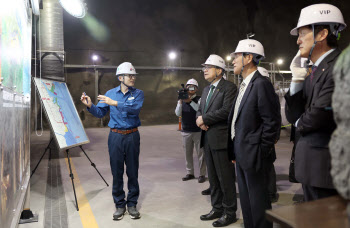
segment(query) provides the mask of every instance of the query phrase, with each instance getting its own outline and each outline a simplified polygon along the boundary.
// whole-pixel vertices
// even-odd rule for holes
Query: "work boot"
[[[126,208],[124,207],[122,208],[116,208],[116,211],[113,215],[113,219],[116,220],[121,220],[126,212]]]
[[[130,206],[132,207],[128,207],[128,212],[131,218],[134,219],[139,219],[141,217],[140,214],[137,209],[136,206]]]

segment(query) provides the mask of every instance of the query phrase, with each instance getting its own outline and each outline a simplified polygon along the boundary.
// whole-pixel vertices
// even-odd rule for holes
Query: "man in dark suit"
[[[276,174],[275,170],[274,163],[277,157],[276,156],[276,152],[275,147],[274,147],[270,157],[271,162],[271,166],[268,169],[268,186],[269,196],[271,203],[279,201],[278,200],[277,188],[276,181]],[[270,76],[268,71],[264,68],[259,66],[257,69],[262,76],[264,76],[271,82]],[[280,105],[279,97],[277,94],[276,92],[276,100]],[[280,133],[277,133],[278,137],[276,142],[276,144],[279,139]]]
[[[305,201],[310,201],[330,196],[337,194],[332,182],[332,178],[330,174],[331,164],[330,154],[328,145],[332,133],[336,127],[333,116],[332,107],[332,96],[334,88],[333,74],[332,71],[337,58],[341,52],[337,47],[337,39],[339,31],[346,27],[342,14],[338,8],[329,4],[315,4],[302,9],[297,27],[291,30],[291,35],[298,36],[297,44],[299,45],[299,51],[291,63],[292,81],[289,92],[285,96],[287,108],[286,109],[286,115],[289,121],[295,125],[297,132],[301,134],[296,146],[295,153],[295,175],[298,182],[302,183]],[[307,73],[307,69],[301,66],[301,57],[308,58],[307,64],[311,60],[313,64],[311,72]]]
[[[281,124],[280,105],[276,98],[276,94],[271,83],[267,78],[262,76],[257,70],[257,66],[264,57],[264,50],[262,44],[258,41],[250,39],[240,41],[233,56],[234,73],[242,75],[243,79],[228,118],[228,153],[229,159],[236,163],[237,179],[245,228],[263,228],[272,227],[272,223],[268,222],[265,218],[265,210],[271,209],[271,203],[269,198],[268,185],[268,179],[269,171],[272,166],[274,151],[274,145],[277,139]]]
[[[197,118],[196,122],[198,127],[202,128],[201,141],[201,147],[204,147],[206,161],[210,186],[211,200],[212,210],[207,214],[199,216],[201,220],[208,220],[219,219],[213,223],[213,227],[219,227],[226,226],[236,221],[237,202],[235,184],[235,174],[234,165],[228,160],[227,147],[227,119],[231,105],[232,106],[234,97],[237,90],[236,86],[223,78],[225,70],[225,61],[219,56],[215,55],[211,55],[203,65],[204,78],[211,84],[208,87],[204,88],[201,99],[201,103],[197,113]]]

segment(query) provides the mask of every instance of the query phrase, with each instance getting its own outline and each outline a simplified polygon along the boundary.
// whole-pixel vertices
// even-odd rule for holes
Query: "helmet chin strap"
[[[308,68],[309,65],[311,60],[311,56],[314,49],[317,43],[317,42],[321,42],[320,41],[316,41],[315,39],[314,24],[312,24],[312,29],[314,42],[309,53],[309,55],[305,65],[305,68]]]
[[[129,86],[124,83],[124,77],[126,76],[123,76],[123,81],[120,82],[129,89]]]
[[[244,57],[244,53],[242,53],[242,67],[239,75],[242,77],[244,77],[242,75],[244,68],[246,65],[244,65],[244,59],[243,61]]]
[[[218,75],[216,71],[215,70],[216,75],[215,78],[209,83],[211,84],[216,80],[219,75]],[[222,71],[223,71],[223,70],[222,69]]]
[[[127,87],[128,91],[130,91],[132,97],[133,95],[130,89],[132,87],[127,85],[126,85],[124,81],[125,75],[121,76],[123,77],[123,80],[121,82],[123,85]]]
[[[244,77],[242,75],[244,68],[245,64],[244,66],[244,62],[243,57],[244,59],[244,55],[242,52],[242,67],[239,75],[242,77]]]
[[[209,83],[211,84],[216,80],[218,76],[215,70],[216,75],[215,78]]]

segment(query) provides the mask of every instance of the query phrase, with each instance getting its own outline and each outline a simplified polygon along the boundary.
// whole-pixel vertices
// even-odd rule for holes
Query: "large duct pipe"
[[[41,42],[41,57],[42,77],[44,78],[61,81],[65,81],[64,70],[64,46],[63,23],[63,10],[58,0],[43,0],[43,9],[40,16],[40,28],[41,32],[40,36]]]

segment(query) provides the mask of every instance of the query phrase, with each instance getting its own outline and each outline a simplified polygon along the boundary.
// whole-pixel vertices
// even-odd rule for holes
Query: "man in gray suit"
[[[211,192],[211,200],[212,210],[207,214],[199,216],[201,220],[211,220],[219,218],[217,221],[213,222],[213,227],[219,227],[226,226],[236,221],[237,200],[236,196],[234,163],[233,165],[228,159],[227,146],[228,130],[227,120],[237,89],[235,85],[223,78],[225,70],[225,62],[219,55],[211,55],[203,65],[204,78],[211,84],[203,90],[200,107],[197,112],[197,118],[196,122],[198,127],[202,128],[201,141],[201,147],[204,147]]]

